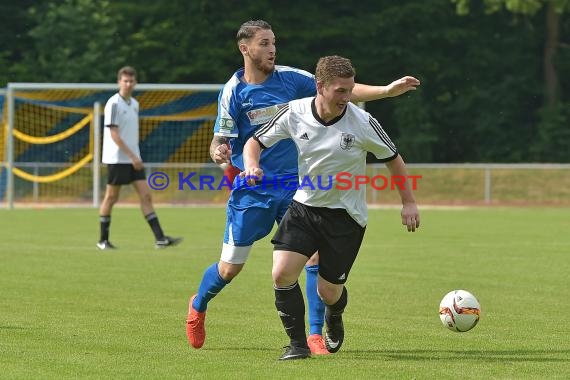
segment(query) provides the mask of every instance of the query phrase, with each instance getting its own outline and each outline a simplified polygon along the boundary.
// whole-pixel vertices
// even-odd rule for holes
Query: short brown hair
[[[267,30],[272,30],[271,25],[267,22],[263,20],[251,20],[242,24],[239,29],[237,33],[236,38],[238,45],[239,45],[241,41],[245,39],[247,40],[253,37],[260,29]]]
[[[123,75],[128,76],[132,76],[136,78],[136,71],[133,67],[129,66],[125,66],[120,69],[119,70],[117,74],[117,79],[120,80]]]
[[[336,56],[326,56],[319,59],[316,67],[315,76],[316,80],[325,84],[330,83],[335,78],[348,78],[355,77],[356,71],[349,59],[334,55]]]

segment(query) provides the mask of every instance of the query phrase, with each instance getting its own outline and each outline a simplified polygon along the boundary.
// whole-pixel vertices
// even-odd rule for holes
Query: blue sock
[[[324,323],[325,306],[317,292],[317,285],[318,265],[305,266],[306,274],[306,294],[308,305],[309,323],[310,327],[309,331],[310,335],[315,334],[322,335],[322,331]]]
[[[229,282],[225,280],[219,275],[218,268],[218,263],[215,263],[206,269],[199,287],[197,295],[192,304],[194,309],[199,312],[204,312],[207,308],[208,302],[218,294]]]

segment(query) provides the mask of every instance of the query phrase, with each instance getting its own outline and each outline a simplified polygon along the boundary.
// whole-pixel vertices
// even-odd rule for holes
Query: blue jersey
[[[247,141],[261,125],[267,122],[283,107],[292,100],[316,95],[316,86],[314,76],[306,71],[285,66],[277,65],[273,73],[262,84],[248,84],[243,81],[244,69],[239,69],[225,85],[219,94],[218,113],[214,128],[214,135],[230,138],[230,144],[232,151],[232,164],[242,170],[244,169],[243,158],[243,147]],[[281,141],[270,148],[263,150],[261,155],[260,164],[265,176],[269,178],[276,176],[297,176],[297,149],[291,139]]]

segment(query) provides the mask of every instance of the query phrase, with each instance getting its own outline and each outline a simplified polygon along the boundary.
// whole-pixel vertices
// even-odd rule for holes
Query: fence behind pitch
[[[570,206],[570,164],[488,164],[407,164],[410,174],[422,177],[416,179],[417,188],[415,192],[419,204],[445,205],[485,205],[552,206]],[[375,190],[368,187],[368,203],[373,204],[399,204],[398,192],[392,190]],[[368,176],[382,175],[389,178],[388,172],[384,165],[374,164],[368,166]]]
[[[99,135],[102,128],[101,108],[108,98],[117,91],[116,84],[51,84],[11,83],[6,91],[0,91],[0,109],[3,128],[0,134],[0,157],[3,161],[0,170],[0,204],[10,207],[14,205],[98,205],[104,185],[104,168],[99,165],[100,143]],[[148,175],[157,171],[164,172],[172,182],[167,189],[152,192],[157,203],[178,204],[224,203],[227,198],[227,187],[220,187],[222,171],[211,162],[208,153],[217,106],[217,95],[221,85],[173,85],[139,84],[134,96],[140,101],[141,149]],[[464,205],[570,205],[570,164],[408,164],[410,173],[418,176],[416,196],[420,204]],[[369,186],[367,194],[369,204],[399,204],[397,192],[389,187],[379,191]],[[370,177],[379,176],[390,178],[383,165],[370,164],[367,173]],[[123,202],[136,202],[136,194],[126,187],[120,195]],[[196,185],[196,189],[181,185],[179,179],[196,172],[193,181]],[[196,182],[197,177],[214,178],[213,190]],[[101,107],[93,107],[98,102]]]

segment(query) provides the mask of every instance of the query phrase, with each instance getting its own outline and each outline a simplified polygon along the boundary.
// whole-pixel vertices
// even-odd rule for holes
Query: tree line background
[[[326,0],[305,1],[293,0],[283,1],[175,0],[160,2],[145,0],[51,0],[0,0],[0,88],[11,82],[115,82],[117,68],[127,64],[137,67],[140,83],[225,83],[242,62],[235,40],[236,31],[243,22],[252,19],[263,19],[271,23],[277,38],[277,63],[298,67],[313,72],[318,56],[335,54],[351,58],[357,70],[357,82],[370,84],[385,84],[404,75],[413,75],[423,82],[417,91],[397,98],[368,103],[366,107],[383,125],[409,162],[570,162],[570,0],[360,0],[352,3]]]

